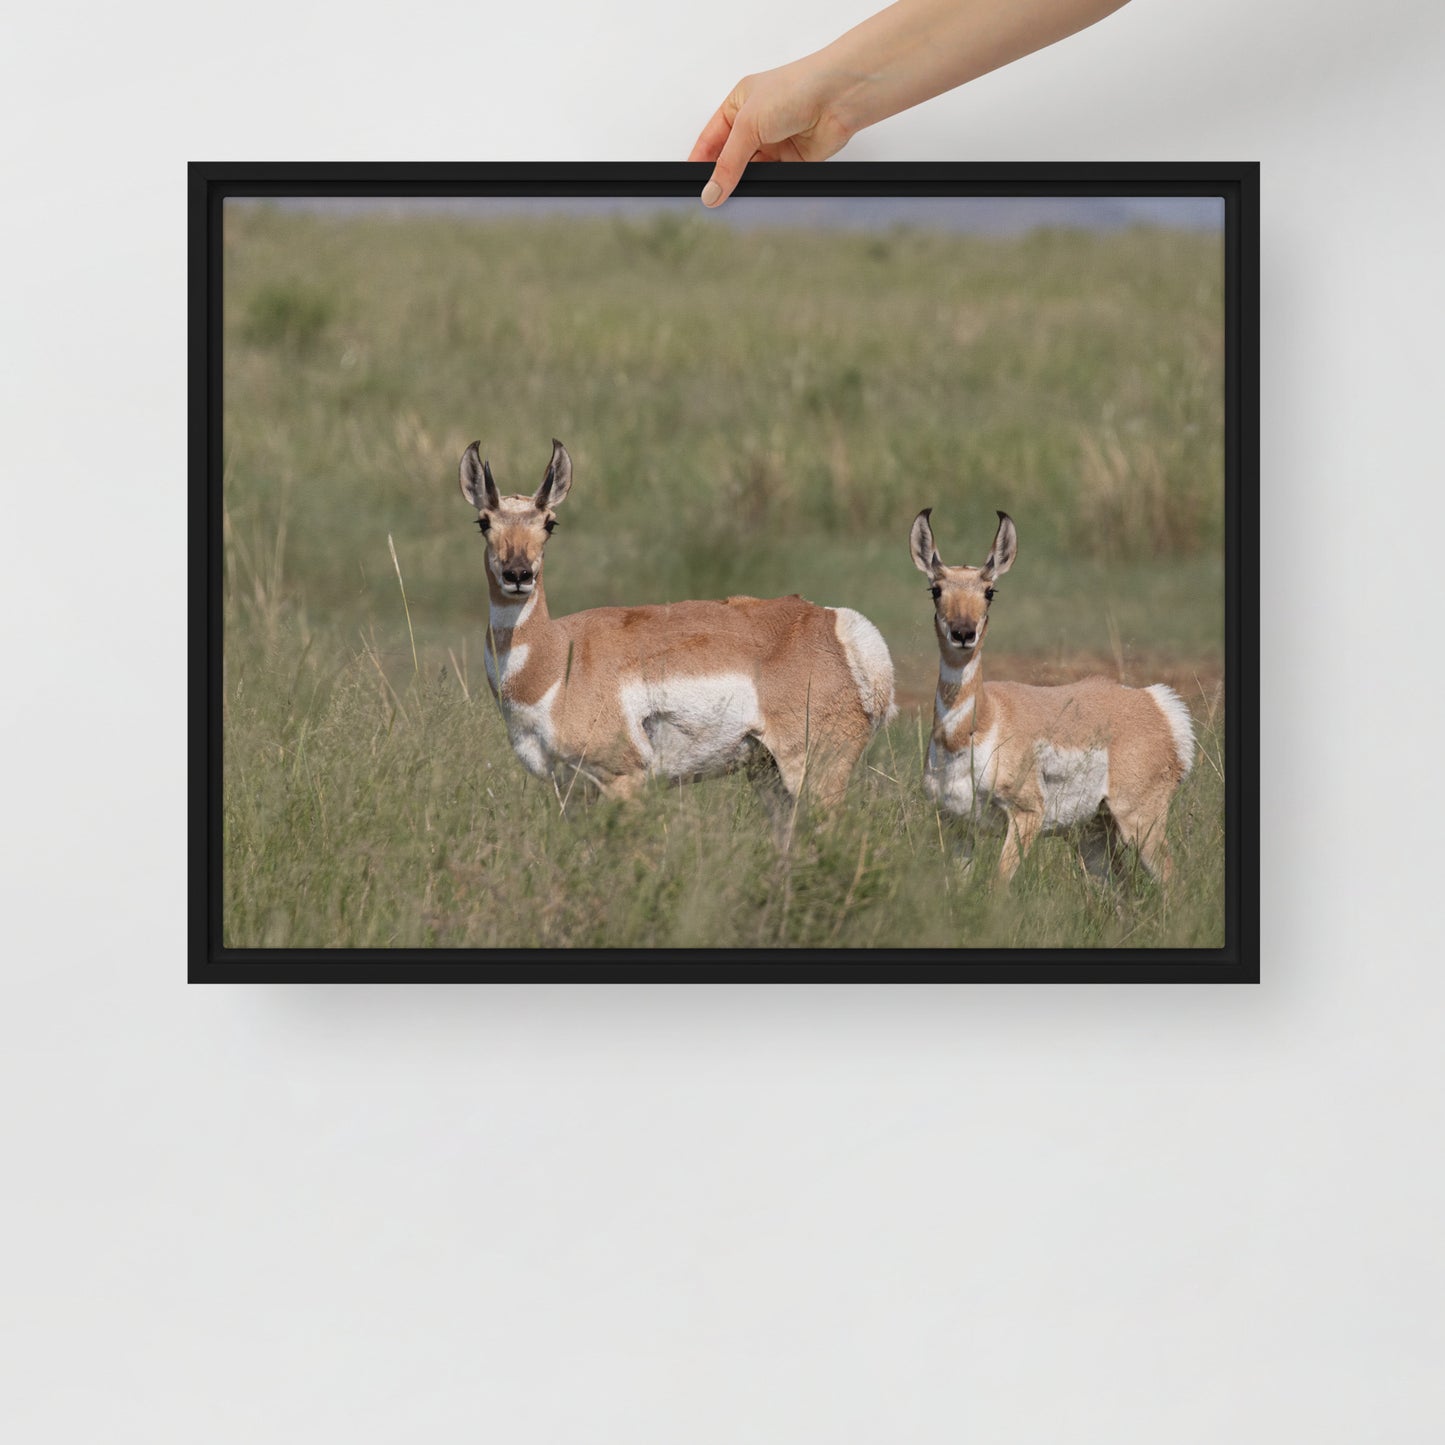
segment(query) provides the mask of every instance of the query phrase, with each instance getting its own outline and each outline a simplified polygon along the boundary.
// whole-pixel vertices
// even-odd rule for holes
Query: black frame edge
[[[872,195],[981,194],[1219,194],[1226,201],[1226,739],[1230,751],[1226,827],[1226,947],[1220,950],[1117,951],[1095,950],[519,950],[503,953],[454,950],[241,950],[222,947],[220,714],[221,670],[221,529],[211,487],[221,474],[221,204],[226,195],[308,194],[692,194],[709,168],[690,163],[275,163],[191,162],[188,168],[188,452],[190,468],[189,747],[189,983],[711,983],[1260,983],[1259,832],[1259,163],[849,163],[750,166],[737,195]]]

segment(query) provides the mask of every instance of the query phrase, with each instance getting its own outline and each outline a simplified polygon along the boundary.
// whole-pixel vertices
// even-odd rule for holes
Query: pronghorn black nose
[[[502,574],[503,580],[514,585],[518,585],[530,582],[533,578],[533,570],[529,568],[518,568],[514,569],[504,569]]]
[[[954,628],[952,634],[955,644],[961,648],[970,648],[975,645],[977,638],[977,632],[971,629],[961,632]]]

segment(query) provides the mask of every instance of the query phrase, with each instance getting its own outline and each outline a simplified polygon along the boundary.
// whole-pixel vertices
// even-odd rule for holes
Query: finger
[[[713,207],[722,204],[733,192],[747,165],[759,148],[759,139],[753,118],[744,110],[739,112],[717,159],[711,179],[702,192],[703,205]]]
[[[716,161],[729,134],[732,126],[731,117],[726,114],[726,101],[712,116],[702,130],[688,157],[689,162],[711,162]]]

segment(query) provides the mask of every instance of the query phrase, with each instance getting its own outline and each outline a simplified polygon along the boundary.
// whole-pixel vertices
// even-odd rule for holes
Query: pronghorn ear
[[[540,487],[534,498],[534,505],[541,511],[556,507],[565,499],[572,483],[572,467],[569,454],[561,442],[554,438],[552,456]]]
[[[478,441],[473,441],[466,450],[460,463],[460,484],[462,493],[467,501],[479,511],[500,509],[500,498],[488,463],[480,458]]]
[[[1008,571],[1015,559],[1017,548],[1017,534],[1015,524],[1006,513],[999,511],[999,526],[989,555],[982,569],[984,581],[990,581]]]
[[[930,521],[931,507],[919,513],[913,524],[910,535],[910,549],[916,568],[932,579],[941,565],[931,529]]]

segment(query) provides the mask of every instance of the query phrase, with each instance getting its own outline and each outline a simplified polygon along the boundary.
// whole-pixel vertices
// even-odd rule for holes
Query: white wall
[[[848,155],[867,158],[1261,159],[1264,167],[1264,987],[1253,990],[187,990],[183,987],[185,454],[184,167],[187,158],[678,158],[735,76],[820,44],[867,2],[537,4],[497,17],[482,6],[230,0],[202,8],[144,0],[127,7],[34,7],[8,19],[0,69],[5,175],[3,354],[6,987],[1,999],[0,1431],[7,1439],[190,1442],[439,1440],[677,1442],[1432,1442],[1441,1438],[1442,1173],[1440,739],[1441,84],[1445,13],[1428,1],[1192,0],[1134,5],[1085,36],[858,138]]]

